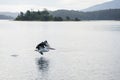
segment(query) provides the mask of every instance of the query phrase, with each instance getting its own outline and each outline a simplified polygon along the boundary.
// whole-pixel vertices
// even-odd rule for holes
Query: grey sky
[[[28,9],[32,9],[36,10],[40,9],[40,10],[44,8],[46,8],[50,10],[63,9],[67,9],[71,10],[72,9],[76,10],[80,10],[91,6],[94,5],[102,3],[109,1],[112,1],[110,0],[0,0],[0,11],[9,11],[13,12],[20,11],[24,11]]]

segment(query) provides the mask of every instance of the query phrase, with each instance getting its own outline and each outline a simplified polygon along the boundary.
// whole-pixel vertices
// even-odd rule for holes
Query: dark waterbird
[[[55,50],[53,47],[52,49],[46,40],[43,42],[42,42],[36,46],[36,50],[35,51],[39,52],[42,56],[43,54],[43,52],[49,52],[49,50]]]

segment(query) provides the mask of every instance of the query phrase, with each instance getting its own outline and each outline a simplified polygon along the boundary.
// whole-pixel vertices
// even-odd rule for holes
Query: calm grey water
[[[0,80],[120,80],[120,21],[91,21],[71,22],[30,22],[8,21],[0,21]],[[42,56],[38,53],[34,51],[37,44],[44,40],[48,40],[49,44],[56,49],[55,51],[51,51],[47,53],[46,53]]]

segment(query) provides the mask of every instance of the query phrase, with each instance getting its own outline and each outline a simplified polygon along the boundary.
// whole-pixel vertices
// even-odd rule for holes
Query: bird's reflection
[[[39,79],[36,80],[49,80],[47,79],[48,75],[49,65],[49,60],[44,57],[42,57],[37,60],[38,69],[40,74],[39,75]]]
[[[39,70],[43,71],[43,72],[48,70],[49,66],[49,62],[46,58],[42,57],[39,59],[38,58],[37,64],[39,68]]]

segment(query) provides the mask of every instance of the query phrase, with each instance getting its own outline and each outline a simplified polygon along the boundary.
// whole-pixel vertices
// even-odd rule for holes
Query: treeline
[[[81,21],[79,20],[81,19],[77,18],[72,19],[74,18],[71,19],[69,16],[68,17],[67,14],[65,18],[63,18],[59,16],[54,16],[50,14],[48,10],[44,9],[46,10],[40,11],[33,11],[27,10],[25,13],[21,12],[20,13],[16,18],[15,20],[24,21]]]
[[[59,10],[51,12],[49,13],[55,17],[59,16],[63,18],[65,18],[65,16],[69,16],[72,20],[73,19],[76,17],[82,20],[120,20],[120,9],[110,9],[106,10],[95,11],[87,12],[78,11],[70,10]]]
[[[22,20],[29,21],[73,21],[88,20],[120,20],[120,9],[109,9],[107,10],[102,10],[98,11],[86,12],[79,11],[69,10],[65,10],[49,11],[45,10],[41,11],[29,11],[29,10],[25,12],[26,13],[20,12],[20,13],[15,20],[20,20],[24,21]]]
[[[84,17],[81,16],[81,18],[83,18],[85,20],[120,20],[120,9],[109,9],[107,10],[103,10],[90,12],[86,12],[82,13],[84,14]]]

